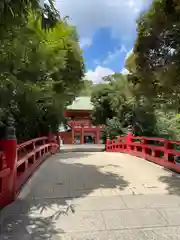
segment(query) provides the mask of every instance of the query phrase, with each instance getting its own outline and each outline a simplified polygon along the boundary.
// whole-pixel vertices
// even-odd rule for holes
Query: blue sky
[[[83,51],[86,67],[86,77],[96,83],[101,82],[103,77],[114,73],[115,72],[126,72],[124,68],[124,63],[126,58],[131,51],[136,37],[136,20],[142,10],[144,10],[149,4],[151,0],[56,0],[56,5],[62,16],[69,16],[70,20],[77,28],[80,39],[80,44]]]

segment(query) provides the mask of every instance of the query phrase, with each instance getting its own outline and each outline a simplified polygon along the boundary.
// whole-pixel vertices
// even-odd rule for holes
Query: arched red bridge
[[[180,168],[176,157],[180,155],[179,142],[162,139],[141,137],[133,137],[131,133],[116,140],[107,140],[106,151],[100,151],[102,146],[65,146],[59,152],[59,143],[57,134],[32,140],[18,145],[11,130],[5,140],[1,141],[0,180],[0,203],[3,208],[0,213],[0,239],[23,240],[41,239],[64,240],[80,240],[93,239],[98,240],[167,239],[175,240],[180,239],[180,174]],[[86,151],[92,147],[91,151]]]

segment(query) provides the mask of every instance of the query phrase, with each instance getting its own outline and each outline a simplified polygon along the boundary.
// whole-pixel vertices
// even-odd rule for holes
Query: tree
[[[135,43],[133,52],[126,61],[126,68],[131,72],[128,76],[128,82],[132,83],[134,87],[134,94],[138,100],[138,103],[142,98],[147,104],[145,106],[145,110],[149,108],[149,112],[153,113],[151,117],[154,123],[152,128],[152,124],[149,125],[154,135],[164,137],[178,139],[179,135],[178,121],[179,117],[180,89],[179,81],[180,71],[180,30],[179,32],[180,24],[180,2],[175,0],[154,0],[149,9],[140,15],[138,22],[138,36]],[[136,111],[138,116],[141,108],[138,106]],[[148,124],[148,118],[146,120]]]
[[[132,52],[128,57],[126,60],[125,64],[125,68],[128,70],[130,74],[135,74],[136,72],[136,67],[137,69],[136,64],[136,56],[134,52]]]
[[[109,119],[113,118],[114,114],[113,110],[111,108],[111,100],[109,95],[111,92],[111,86],[108,84],[98,84],[94,89],[92,93],[91,99],[93,106],[94,104],[94,109],[92,114],[93,120],[95,124],[106,124],[107,119]]]
[[[52,27],[59,21],[60,17],[58,11],[55,9],[54,4],[54,0],[49,0],[44,3],[46,1],[38,0],[16,0],[18,1],[10,0],[1,0],[0,7],[0,26],[1,36],[0,38],[4,37],[4,33],[9,29],[11,29],[16,26],[21,26],[25,24],[27,22],[29,14],[29,10],[31,10],[36,13],[36,14],[42,21],[41,20],[42,26],[43,28]]]
[[[132,125],[135,135],[156,136],[163,136],[167,138],[179,139],[179,130],[180,80],[180,6],[180,2],[176,0],[154,0],[149,9],[141,14],[138,21],[138,35],[135,43],[133,52],[126,61],[126,67],[129,71],[129,75],[125,76],[118,74],[104,78],[108,85],[98,92],[98,97],[93,99],[94,108],[94,116],[97,121],[105,123],[108,134],[118,136],[121,132],[126,134],[127,125]],[[108,108],[103,106],[105,98]],[[106,87],[109,91],[105,91]],[[104,97],[104,92],[106,93]]]
[[[125,134],[125,129],[123,129],[122,124],[117,117],[113,117],[112,119],[107,119],[105,127],[105,133],[108,138],[112,139],[119,138],[117,137],[121,136]]]
[[[92,97],[92,102],[94,106],[93,117],[97,124],[106,124],[106,133],[110,136],[116,136],[127,133],[127,130],[130,125],[133,126],[134,134],[138,135],[142,135],[151,136],[155,133],[154,129],[155,129],[156,120],[154,114],[154,110],[149,102],[142,98],[141,99],[137,99],[133,91],[133,85],[128,82],[128,78],[120,73],[117,73],[112,76],[107,77],[109,83],[99,85],[94,91]]]
[[[136,57],[136,80],[142,93],[152,99],[153,97],[157,102],[158,100],[167,101],[172,105],[179,103],[179,91],[180,87],[179,83],[180,71],[180,61],[179,63],[180,55],[180,17],[180,2],[176,0],[155,0],[152,4],[148,10],[139,17],[138,24],[138,36],[135,45],[134,50]]]
[[[29,11],[27,22],[21,26],[17,25],[9,29],[1,40],[2,45],[0,51],[1,58],[0,61],[0,68],[1,72],[0,79],[1,83],[0,88],[0,96],[1,100],[0,105],[0,116],[1,124],[5,125],[9,113],[15,117],[18,140],[20,141],[47,134],[49,130],[56,131],[60,123],[63,119],[64,108],[71,102],[78,93],[83,82],[84,72],[84,64],[82,54],[79,45],[75,28],[64,21],[59,20],[49,31],[41,27],[41,19],[38,18],[35,12]]]
[[[82,89],[80,93],[81,96],[91,96],[93,89],[94,85],[93,87],[93,82],[90,80],[84,79],[82,86]]]

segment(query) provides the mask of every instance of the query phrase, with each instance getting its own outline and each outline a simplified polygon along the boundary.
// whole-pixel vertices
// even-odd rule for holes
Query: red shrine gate
[[[62,139],[64,144],[81,144],[90,143],[99,144],[101,140],[102,136],[102,130],[103,132],[102,126],[94,126],[92,123],[91,115],[92,109],[85,106],[84,109],[77,109],[77,104],[71,108],[66,110],[65,113],[66,118],[67,116],[68,122],[68,126],[69,126],[71,130],[64,132],[60,132],[61,139]],[[87,100],[87,98],[83,97],[85,98],[80,98],[82,103],[82,100]]]
[[[85,122],[77,121],[70,121],[69,124],[72,130],[71,134],[72,144],[77,143],[79,143],[75,141],[79,139],[80,139],[80,144],[88,143],[90,141],[87,139],[90,139],[91,143],[98,144],[100,143],[101,131],[101,127],[99,126],[93,126],[90,121],[83,121]]]

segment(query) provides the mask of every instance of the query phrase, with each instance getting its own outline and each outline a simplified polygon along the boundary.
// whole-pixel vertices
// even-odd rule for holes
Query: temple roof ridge
[[[91,102],[91,97],[87,96],[78,96],[80,97],[76,97],[76,98],[71,105],[66,108],[69,110],[87,110],[91,111],[93,110],[93,106]]]

